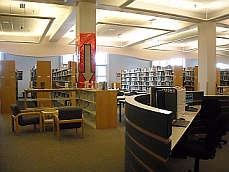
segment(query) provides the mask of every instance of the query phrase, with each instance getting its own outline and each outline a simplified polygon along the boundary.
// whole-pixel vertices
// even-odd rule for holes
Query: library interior
[[[40,0],[0,0],[0,171],[75,171],[123,171],[127,172],[160,171],[164,172],[181,171],[227,171],[229,166],[226,160],[229,154],[229,148],[227,144],[229,127],[229,13],[229,2],[224,0],[204,0],[200,1],[188,0],[53,0],[46,1]],[[34,152],[34,146],[40,145],[43,150],[31,159],[25,158]],[[15,156],[19,160],[12,166],[12,160]],[[47,161],[46,153],[55,158]],[[59,152],[63,152],[64,156],[59,157]],[[45,166],[49,162],[49,169]]]

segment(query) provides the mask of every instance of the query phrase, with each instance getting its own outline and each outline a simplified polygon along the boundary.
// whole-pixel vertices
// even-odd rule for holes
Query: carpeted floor
[[[20,127],[21,132],[19,136],[15,136],[11,129],[11,120],[10,115],[0,115],[0,172],[61,172],[59,171],[68,172],[124,172],[124,159],[125,155],[124,150],[125,143],[124,136],[124,125],[123,118],[121,123],[118,122],[118,128],[114,129],[108,129],[96,130],[86,125],[85,126],[85,138],[81,138],[81,129],[77,134],[72,130],[65,130],[61,132],[61,141],[57,141],[57,136],[53,134],[51,125],[49,126],[45,132],[39,134],[39,129],[34,130],[32,126]],[[228,161],[229,157],[229,144],[227,145],[223,145],[223,149],[217,149],[216,157],[214,159],[205,161],[203,160],[200,161],[200,171],[205,172],[229,172],[229,165]],[[170,158],[168,165],[168,172],[184,172],[189,170],[187,169],[193,169],[194,159],[192,158],[183,159],[179,158]],[[223,137],[229,141],[229,134]]]
[[[10,115],[0,115],[0,171],[5,172],[61,172],[59,171],[68,172],[124,172],[124,123],[119,123],[117,129],[108,129],[96,130],[86,125],[85,126],[85,137],[81,139],[81,128],[76,135],[75,130],[63,130],[61,133],[61,141],[57,141],[57,136],[53,134],[51,126],[43,133],[39,133],[38,129],[33,130],[33,126],[20,127],[21,132],[19,136],[15,136],[11,129],[11,121]]]

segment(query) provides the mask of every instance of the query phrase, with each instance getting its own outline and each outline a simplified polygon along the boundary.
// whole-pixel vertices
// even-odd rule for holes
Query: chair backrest
[[[56,110],[56,108],[44,107],[44,112],[55,112]]]
[[[71,106],[66,106],[68,107],[60,107],[59,109],[58,116],[59,120],[66,120],[77,119],[81,119],[82,117],[82,108],[75,107]],[[60,129],[65,129],[76,128],[80,128],[81,126],[81,122],[76,122],[74,123],[61,124],[60,126]]]
[[[219,115],[220,117],[221,111],[221,106],[219,100],[215,98],[211,97],[205,97],[202,101],[201,105],[201,109],[199,113],[200,113],[201,118],[211,120],[215,120]]]
[[[226,126],[227,126],[229,119],[229,112],[225,113],[222,113],[212,124],[208,129],[208,131],[206,135],[205,142],[205,146],[207,150],[211,150],[216,148],[219,144],[221,140],[223,134],[224,134]]]
[[[12,115],[17,116],[20,112],[21,114],[21,111],[18,105],[16,104],[11,104],[10,106],[12,113]],[[24,117],[20,116],[19,115],[18,120],[19,125],[23,122],[23,118]]]
[[[12,115],[16,116],[17,114],[21,113],[19,106],[16,104],[11,104],[10,106],[12,113]]]
[[[124,92],[118,91],[117,94],[117,96],[123,96],[124,94]]]
[[[44,112],[46,113],[42,113],[43,117],[44,120],[49,119],[50,119],[54,116],[52,115],[57,113],[57,112],[56,108],[44,107],[43,112]]]
[[[67,120],[74,119],[78,119],[82,118],[82,108],[80,108],[72,106],[68,106],[64,107],[60,107],[59,109],[58,116],[59,120]]]

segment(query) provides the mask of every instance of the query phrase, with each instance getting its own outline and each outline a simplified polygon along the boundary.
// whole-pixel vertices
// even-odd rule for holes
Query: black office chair
[[[200,111],[193,121],[189,128],[188,133],[191,134],[206,134],[208,126],[212,124],[212,123],[221,113],[221,106],[219,101],[217,98],[211,97],[206,96],[202,101],[201,104],[201,109]],[[225,140],[221,140],[222,143],[226,144],[228,142]],[[219,148],[222,148],[221,142],[219,145]],[[225,127],[225,135],[226,133],[227,127],[226,129]],[[203,140],[205,138],[200,138],[201,141],[201,139]]]
[[[207,128],[212,124],[215,119],[221,115],[221,107],[220,103],[218,99],[213,97],[205,97],[202,101],[201,105],[201,109],[199,113],[199,118],[201,123],[200,123],[202,127],[201,130],[201,132],[206,133]],[[225,140],[221,140],[219,144],[219,148],[223,148],[222,147],[221,143],[226,144],[227,144],[227,141]],[[227,128],[227,126],[225,126],[224,133],[225,135]]]
[[[206,122],[207,125],[208,123],[209,122],[215,120],[221,113],[221,106],[219,100],[213,97],[207,97],[207,96],[202,100],[201,104],[201,108],[199,114],[201,118],[203,123]]]
[[[208,128],[208,129],[205,139],[201,141],[202,140],[188,140],[186,144],[183,148],[183,152],[186,154],[184,155],[195,158],[194,171],[197,172],[199,171],[199,163],[200,159],[204,160],[213,159],[215,156],[216,152],[216,148],[219,144],[220,142],[226,126],[227,126],[229,118],[229,113],[223,113],[215,120],[212,123]]]
[[[125,104],[125,100],[118,100],[117,105],[118,106],[123,106],[123,108]],[[118,91],[117,94],[117,96],[124,96],[124,92],[122,91]]]

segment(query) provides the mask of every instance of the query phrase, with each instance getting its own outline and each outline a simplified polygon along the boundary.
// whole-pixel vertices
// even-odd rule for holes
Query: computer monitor
[[[190,105],[193,104],[193,93],[186,93],[186,104]]]
[[[177,110],[177,89],[176,91],[175,87],[151,87],[150,90],[150,106],[152,106],[158,108],[167,110],[172,111],[172,118],[174,119],[176,118]]]
[[[195,105],[200,105],[202,100],[204,96],[204,91],[186,91],[186,104],[190,106]]]

